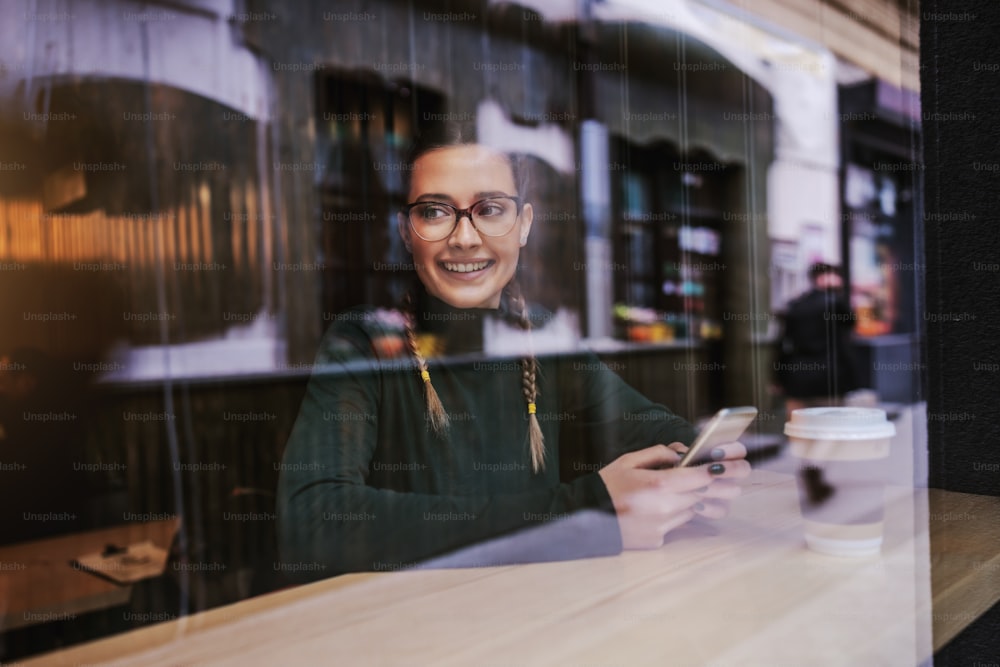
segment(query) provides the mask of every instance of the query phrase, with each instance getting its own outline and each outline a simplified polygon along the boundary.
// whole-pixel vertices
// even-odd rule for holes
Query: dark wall
[[[1000,2],[985,0],[956,4],[940,0],[921,1],[921,75],[923,127],[925,146],[925,222],[926,298],[925,311],[930,485],[955,491],[1000,495],[1000,419],[998,415],[1000,368],[1000,197],[1000,54],[997,50],[996,28],[1000,23]]]
[[[1000,347],[1000,238],[998,205],[1000,186],[1000,53],[997,49],[996,28],[1000,23],[1000,4],[993,0],[979,0],[956,3],[945,0],[921,0],[921,76],[925,174],[926,309],[924,314],[931,486],[962,492],[1000,495],[1000,431],[997,418]],[[976,621],[934,656],[936,667],[984,664],[1000,655],[1000,603]],[[931,544],[937,554],[955,545]]]

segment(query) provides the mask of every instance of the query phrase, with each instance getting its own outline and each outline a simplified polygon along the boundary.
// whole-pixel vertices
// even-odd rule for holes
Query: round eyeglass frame
[[[429,200],[413,202],[404,206],[402,210],[406,217],[411,230],[420,238],[426,241],[433,242],[447,239],[455,232],[462,217],[468,217],[470,222],[479,234],[492,238],[498,238],[509,234],[516,224],[512,223],[509,229],[500,234],[490,234],[477,227],[471,211],[484,202],[499,199],[509,199],[515,202],[516,208],[515,223],[522,211],[523,201],[521,197],[513,195],[497,195],[478,200],[464,210],[448,203]],[[411,210],[416,206],[430,204],[444,206],[450,208],[454,211],[455,219],[453,225],[446,234],[438,238],[427,238],[418,232],[410,215]]]

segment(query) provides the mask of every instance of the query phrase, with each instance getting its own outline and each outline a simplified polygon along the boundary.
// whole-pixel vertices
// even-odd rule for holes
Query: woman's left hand
[[[741,495],[742,487],[737,481],[721,479],[713,482],[703,490],[695,493],[702,499],[692,509],[697,515],[710,519],[718,519],[727,516],[729,512],[729,501]],[[739,442],[731,442],[716,446],[710,451],[711,461],[703,465],[710,465],[711,463],[745,459],[747,454],[746,446]],[[676,442],[667,446],[682,455],[687,451],[688,447],[680,443]]]

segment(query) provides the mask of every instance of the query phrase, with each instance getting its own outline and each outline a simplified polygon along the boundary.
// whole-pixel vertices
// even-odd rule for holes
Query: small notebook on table
[[[110,544],[101,552],[88,553],[77,558],[72,564],[76,568],[85,570],[120,584],[130,584],[148,578],[159,576],[165,570],[168,554],[166,550],[155,545],[149,540],[121,547]]]

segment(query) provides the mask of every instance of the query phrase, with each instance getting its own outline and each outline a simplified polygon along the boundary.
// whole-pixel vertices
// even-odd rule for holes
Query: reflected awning
[[[578,68],[592,67],[594,104],[597,119],[605,123],[611,132],[638,143],[666,140],[678,146],[682,151],[705,150],[726,162],[748,162],[747,135],[754,134],[761,143],[757,146],[770,148],[773,121],[771,96],[759,83],[708,45],[678,30],[644,23],[603,23],[597,26],[597,57],[591,63],[575,63]]]

